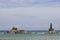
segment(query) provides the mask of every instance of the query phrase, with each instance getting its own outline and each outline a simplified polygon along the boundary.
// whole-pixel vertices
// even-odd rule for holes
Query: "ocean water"
[[[6,38],[10,38],[11,40],[13,39],[16,40],[14,39],[19,40],[17,39],[22,40],[60,40],[60,34],[45,34],[41,32],[36,33],[38,34],[0,34],[0,38],[4,38],[2,39]]]

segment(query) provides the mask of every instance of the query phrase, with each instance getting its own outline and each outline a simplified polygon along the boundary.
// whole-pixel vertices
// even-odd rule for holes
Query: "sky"
[[[28,30],[48,30],[50,26],[51,21],[53,25],[53,28],[56,30],[60,30],[60,0],[0,0],[0,30],[10,30],[13,26],[19,28],[17,29]]]

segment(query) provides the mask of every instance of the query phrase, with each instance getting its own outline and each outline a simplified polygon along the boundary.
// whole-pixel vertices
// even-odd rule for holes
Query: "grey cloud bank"
[[[0,8],[10,8],[23,7],[35,7],[46,6],[50,6],[55,7],[53,6],[58,7],[60,7],[60,1],[58,0],[0,0]]]
[[[54,23],[53,24],[53,27],[58,30],[60,30],[59,27],[60,29],[60,21],[59,23],[60,19],[60,0],[0,0],[0,27],[1,29],[0,30],[5,30],[6,29],[7,30],[11,28],[12,28],[13,24],[14,25],[20,29],[31,30],[44,30],[42,29],[47,30],[49,27],[50,22]]]
[[[60,18],[59,20],[60,14],[60,10],[59,12],[60,8],[54,7],[20,7],[18,8],[1,8],[0,11],[0,22],[1,28],[0,26],[1,29],[0,30],[6,29],[7,31],[9,29],[14,25],[20,29],[31,30],[44,30],[42,29],[47,30],[49,27],[50,22],[52,22],[55,29],[59,29],[60,27],[60,21],[59,23]]]

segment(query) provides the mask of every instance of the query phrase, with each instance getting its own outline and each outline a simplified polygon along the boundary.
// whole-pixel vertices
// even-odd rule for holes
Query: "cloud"
[[[9,29],[13,27],[13,25],[19,28],[20,29],[39,29],[37,28],[42,29],[40,28],[45,29],[49,28],[49,24],[52,20],[53,26],[53,27],[57,27],[57,29],[60,25],[60,21],[59,23],[60,19],[60,8],[58,7],[21,7],[17,8],[4,8],[0,9],[0,25],[5,25],[0,28],[4,29],[3,28],[5,29]]]
[[[42,1],[40,0],[41,2],[41,3],[37,1],[36,3],[34,0],[32,3],[29,3],[27,2],[27,3],[24,2],[23,4],[22,2],[20,3],[20,2],[18,2],[17,0],[16,1],[8,1],[7,0],[5,1],[3,0],[3,1],[0,1],[0,6],[1,8],[0,8],[0,25],[5,25],[5,26],[0,27],[0,28],[2,28],[2,29],[9,29],[12,28],[13,25],[14,23],[14,26],[18,27],[19,29],[29,29],[30,31],[31,29],[47,29],[49,27],[49,24],[51,20],[53,22],[53,24],[55,24],[55,26],[53,25],[54,27],[59,28],[60,25],[59,20],[60,20],[59,16],[60,17],[60,11],[59,10],[60,10],[60,7],[59,7],[60,5],[58,1],[56,2],[53,1],[52,3],[51,1],[46,2],[46,1]],[[28,6],[32,6],[32,7],[28,7]],[[14,7],[18,7],[18,8],[14,8]],[[42,6],[44,6],[42,7]],[[25,3],[25,4],[24,3]],[[25,6],[26,6],[26,7]],[[12,8],[11,8],[12,7]],[[12,25],[11,25],[12,24]],[[7,26],[6,26],[7,25]]]
[[[60,5],[60,1],[58,0],[0,0],[0,8],[9,8],[14,7],[12,8],[17,7],[35,7],[46,6],[50,6],[57,7],[57,5]]]
[[[12,2],[16,2],[27,1],[39,1],[43,2],[44,1],[49,1],[47,0],[0,0],[0,1],[4,2],[3,1],[9,2],[7,1]]]
[[[18,28],[19,29],[18,27],[21,25],[17,24],[14,24],[16,25],[10,24],[12,25],[1,25],[0,27],[1,29],[0,30],[10,30],[14,27]],[[20,27],[20,29],[21,29],[21,28]]]

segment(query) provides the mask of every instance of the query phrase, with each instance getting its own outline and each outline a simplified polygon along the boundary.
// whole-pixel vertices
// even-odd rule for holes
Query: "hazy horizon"
[[[0,30],[9,30],[14,26],[18,28],[18,29],[31,30],[48,30],[50,26],[51,21],[53,25],[53,28],[56,30],[60,30],[60,0],[0,0]]]

